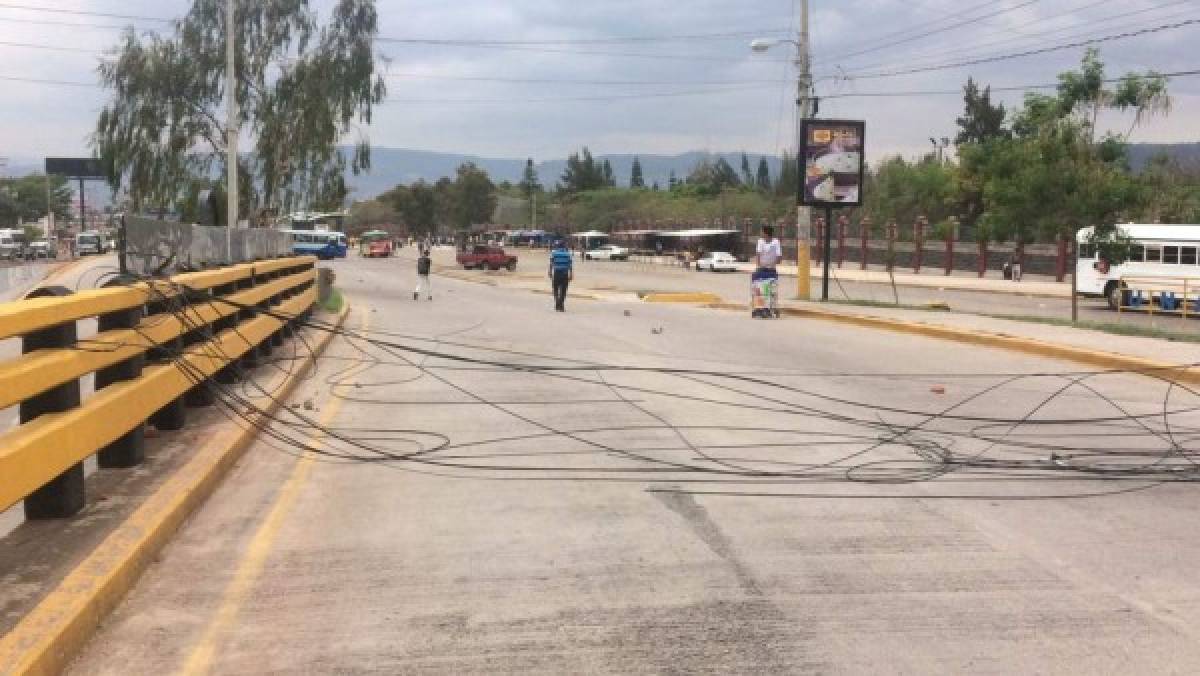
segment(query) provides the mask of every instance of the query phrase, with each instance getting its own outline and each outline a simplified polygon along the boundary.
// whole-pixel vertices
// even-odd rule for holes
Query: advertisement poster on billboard
[[[803,141],[801,174],[803,182],[801,192],[801,204],[816,207],[861,206],[864,175],[864,141],[865,123],[861,121],[816,119],[802,120],[802,137]]]

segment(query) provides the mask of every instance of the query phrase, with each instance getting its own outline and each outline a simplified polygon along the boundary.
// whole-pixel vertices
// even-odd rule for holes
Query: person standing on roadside
[[[427,296],[428,300],[432,300],[432,291],[430,279],[431,264],[430,250],[426,248],[421,250],[417,263],[417,268],[418,282],[416,288],[413,293],[413,300],[417,301],[423,288]]]
[[[556,311],[565,313],[565,301],[569,284],[573,279],[573,257],[562,240],[557,240],[551,253],[548,274],[551,279]]]
[[[778,273],[776,268],[782,257],[782,245],[774,236],[774,227],[765,224],[762,229],[762,237],[757,241],[755,259],[756,268],[752,275],[752,285],[754,290],[752,295],[753,315],[765,317],[778,316]]]
[[[782,248],[780,242],[774,236],[774,227],[767,225],[762,227],[762,237],[757,241],[755,258],[756,268],[752,278],[756,281],[763,279],[778,279],[776,267],[778,263],[782,258]]]

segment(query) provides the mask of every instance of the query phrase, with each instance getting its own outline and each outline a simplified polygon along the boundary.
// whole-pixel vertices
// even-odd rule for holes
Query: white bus
[[[1175,279],[1192,278],[1196,280],[1196,288],[1200,291],[1200,225],[1156,224],[1122,224],[1117,226],[1121,234],[1131,239],[1133,243],[1129,260],[1119,265],[1112,265],[1099,257],[1090,242],[1093,227],[1080,229],[1077,234],[1079,257],[1077,268],[1077,290],[1080,295],[1106,298],[1111,309],[1117,309],[1121,303],[1121,279],[1125,277]]]

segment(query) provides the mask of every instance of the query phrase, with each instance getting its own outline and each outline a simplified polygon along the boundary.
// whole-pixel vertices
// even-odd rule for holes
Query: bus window
[[[1161,262],[1162,258],[1162,252],[1161,248],[1155,246],[1145,247],[1145,262]]]
[[[1163,246],[1163,264],[1179,264],[1179,246]]]
[[[1141,262],[1145,260],[1145,248],[1143,245],[1135,244],[1130,247],[1129,258],[1129,262]]]
[[[1091,259],[1095,258],[1095,246],[1093,243],[1079,243],[1079,258],[1084,259]]]
[[[1197,265],[1197,247],[1181,247],[1181,263],[1184,265]]]

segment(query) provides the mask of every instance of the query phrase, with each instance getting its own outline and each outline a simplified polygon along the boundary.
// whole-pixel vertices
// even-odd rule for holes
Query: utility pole
[[[805,142],[801,135],[802,120],[813,116],[811,57],[809,33],[809,0],[801,0],[801,24],[797,50],[796,66],[798,71],[797,90],[797,113],[796,128],[797,148],[795,160],[797,164],[798,182],[797,191],[801,190],[806,180],[804,172],[805,161],[803,157]],[[801,300],[809,300],[811,296],[811,266],[810,257],[811,235],[811,211],[809,207],[797,204],[797,297]]]
[[[235,0],[226,0],[226,81],[225,85],[227,102],[227,254],[230,264],[234,263],[232,244],[232,230],[239,223],[238,210],[238,129],[237,120],[238,112],[236,96],[236,39]]]
[[[531,230],[537,230],[537,224],[536,205],[537,199],[536,192],[531,191]]]

